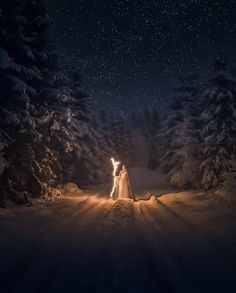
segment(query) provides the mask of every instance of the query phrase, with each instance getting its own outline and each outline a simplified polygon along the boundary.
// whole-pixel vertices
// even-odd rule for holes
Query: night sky
[[[124,110],[132,111],[154,106],[161,110],[165,110],[167,105],[173,96],[173,89],[180,73],[195,72],[205,75],[216,56],[223,53],[230,62],[235,61],[236,29],[236,0],[188,0],[184,1],[170,0],[110,0],[47,0],[48,12],[54,23],[53,30],[59,52],[63,57],[64,62],[78,66],[82,76],[83,86],[96,100],[100,108],[113,108],[117,106]]]

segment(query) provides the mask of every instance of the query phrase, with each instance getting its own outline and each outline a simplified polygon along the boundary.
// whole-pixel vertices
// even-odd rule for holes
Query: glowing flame
[[[119,161],[115,161],[114,157],[113,159],[112,157],[111,160],[113,167],[113,174],[112,172],[113,178],[113,185],[112,190],[110,194],[110,197],[112,197],[115,191],[116,185],[116,174],[118,167],[118,166],[120,163]]]

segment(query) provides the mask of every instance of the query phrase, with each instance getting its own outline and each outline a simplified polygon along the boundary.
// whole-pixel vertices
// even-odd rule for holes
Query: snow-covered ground
[[[196,192],[186,192],[175,191],[160,197],[153,196],[148,200],[141,200],[141,194],[143,190],[145,197],[154,193],[158,193],[159,186],[161,195],[168,188],[162,173],[136,168],[131,171],[134,188],[139,194],[139,201],[123,200],[114,201],[110,200],[108,194],[95,193],[76,195],[63,197],[56,202],[48,203],[42,202],[30,207],[17,207],[0,210],[0,250],[1,254],[0,267],[0,280],[1,292],[58,292],[202,292],[236,292],[236,243],[235,239],[236,215],[234,207],[229,208],[218,204],[214,196]]]

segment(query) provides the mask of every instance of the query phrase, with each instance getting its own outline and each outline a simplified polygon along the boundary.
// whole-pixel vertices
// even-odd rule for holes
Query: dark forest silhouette
[[[101,113],[94,107],[92,99],[81,90],[80,77],[77,70],[69,70],[59,66],[58,57],[50,38],[50,20],[47,15],[45,7],[38,1],[17,2],[12,0],[1,4],[0,17],[0,85],[1,89],[0,100],[1,104],[0,125],[0,197],[3,207],[8,200],[18,203],[27,203],[30,197],[52,196],[54,187],[67,182],[74,182],[82,186],[89,184],[101,183],[110,178],[110,157],[114,156],[131,166],[137,164],[138,159],[135,155],[136,148],[133,133],[138,130],[143,134],[147,148],[147,166],[153,170],[160,166],[167,174],[171,184],[178,187],[190,188],[219,189],[232,188],[235,184],[236,90],[235,73],[222,58],[218,58],[214,64],[211,77],[206,81],[194,74],[187,74],[180,77],[180,83],[173,93],[172,104],[163,116],[155,109],[129,115],[122,113]]]

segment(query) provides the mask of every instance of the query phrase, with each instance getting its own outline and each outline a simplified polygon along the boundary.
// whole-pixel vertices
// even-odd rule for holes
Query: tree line
[[[233,69],[221,57],[216,59],[212,67],[212,73],[207,82],[203,83],[196,74],[187,74],[180,77],[179,85],[175,90],[176,95],[165,118],[163,120],[160,128],[157,134],[153,137],[157,150],[157,154],[160,158],[160,165],[167,174],[171,184],[180,187],[203,188],[206,190],[215,189],[220,187],[225,188],[225,184],[235,184],[236,126],[236,77]]]
[[[19,203],[26,203],[30,197],[36,197],[46,194],[50,195],[52,188],[67,182],[74,182],[82,186],[104,182],[109,176],[111,171],[110,156],[120,156],[127,159],[128,142],[125,128],[118,127],[124,122],[121,114],[116,115],[108,126],[104,116],[102,120],[94,111],[93,99],[82,90],[80,76],[76,69],[66,69],[61,67],[50,33],[51,22],[45,7],[40,0],[28,0],[24,1],[11,0],[1,2],[0,7],[0,143],[0,202],[4,205],[5,201],[13,201]]]

